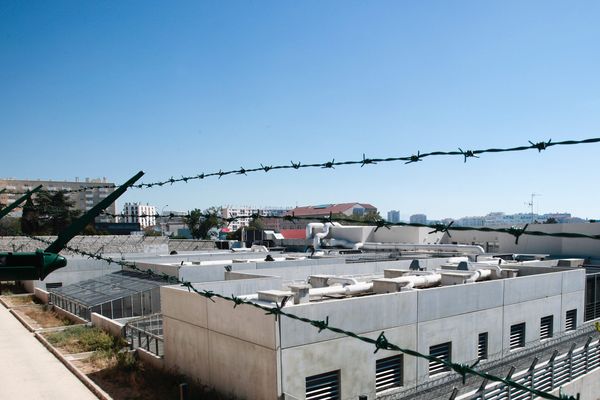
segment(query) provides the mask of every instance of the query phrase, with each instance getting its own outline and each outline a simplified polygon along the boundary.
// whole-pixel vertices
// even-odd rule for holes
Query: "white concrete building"
[[[124,217],[123,218],[125,223],[139,223],[142,230],[148,227],[156,225],[156,207],[148,204],[136,203],[125,203],[123,210]]]
[[[447,259],[419,260],[424,272],[409,270],[411,260],[350,264],[297,265],[292,268],[283,266],[286,261],[256,265],[256,271],[240,270],[222,271],[225,280],[194,284],[196,288],[229,296],[233,293],[271,307],[288,296],[285,311],[314,320],[329,320],[330,325],[373,338],[384,332],[388,340],[402,347],[463,363],[502,358],[533,344],[575,330],[583,324],[586,270],[555,267],[556,262],[516,263],[498,270],[495,263],[473,265],[468,272],[453,270]],[[223,392],[247,399],[373,399],[401,392],[448,374],[441,365],[391,351],[374,352],[373,346],[343,335],[327,331],[320,332],[313,326],[284,317],[278,318],[244,304],[233,309],[231,302],[217,299],[208,300],[180,286],[161,287],[166,367],[183,373]],[[423,277],[433,277],[435,287],[419,286]],[[470,278],[480,273],[483,281]],[[415,287],[409,289],[409,282],[415,280]]]
[[[244,227],[248,227],[252,220],[251,215],[256,214],[264,217],[271,216],[280,216],[285,214],[291,208],[279,207],[263,207],[263,208],[247,206],[233,206],[229,205],[221,208],[221,216],[224,218],[230,218],[237,217],[239,218],[227,224],[227,228],[231,231],[235,231],[240,228]]]

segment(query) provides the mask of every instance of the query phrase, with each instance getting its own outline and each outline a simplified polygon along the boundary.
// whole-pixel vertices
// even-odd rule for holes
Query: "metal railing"
[[[142,348],[160,357],[164,356],[163,320],[161,314],[155,314],[130,321],[124,326],[125,337],[129,344],[131,349]]]
[[[583,346],[578,348],[573,344],[567,353],[559,355],[557,349],[548,360],[538,365],[538,359],[534,358],[529,368],[512,376],[514,369],[509,372],[509,376],[515,381],[527,387],[548,392],[557,389],[566,384],[600,366],[600,341],[589,337]],[[488,385],[484,380],[479,389],[458,397],[450,397],[457,400],[515,400],[534,399],[532,393],[510,387],[502,383],[495,383]]]
[[[555,352],[566,354],[571,347],[578,347],[585,343],[590,336],[598,336],[594,324],[588,323],[579,327],[574,331],[560,333],[550,339],[541,341],[537,340],[527,343],[524,348],[517,350],[506,350],[488,355],[487,359],[479,361],[478,368],[482,371],[490,372],[503,377],[507,370],[513,369],[517,371],[524,370],[531,366],[532,360],[536,357],[541,360],[550,359]],[[481,381],[474,377],[467,378],[466,385],[462,383],[462,378],[454,373],[448,373],[439,378],[432,379],[414,386],[399,389],[395,392],[378,395],[376,399],[387,400],[403,399],[418,400],[439,400],[456,399],[469,393],[474,393],[476,388],[480,388]],[[457,387],[451,396],[450,392],[452,387]]]

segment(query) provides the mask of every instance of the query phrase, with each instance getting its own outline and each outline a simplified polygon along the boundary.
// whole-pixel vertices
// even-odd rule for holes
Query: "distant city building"
[[[86,177],[84,181],[79,181],[77,177],[74,181],[29,180],[9,179],[0,179],[0,190],[6,189],[6,192],[0,194],[0,203],[5,204],[10,204],[22,196],[16,193],[26,192],[42,184],[42,189],[51,192],[55,192],[63,190],[67,192],[69,199],[74,202],[74,208],[84,213],[89,210],[115,190],[115,184],[108,182],[106,178],[91,179]],[[96,218],[96,222],[112,222],[113,218],[102,215]],[[109,213],[116,214],[116,204],[114,203],[105,210]],[[19,217],[22,209],[18,208],[12,214]]]
[[[221,208],[221,216],[224,218],[232,218],[237,217],[237,219],[229,223],[226,228],[231,231],[235,231],[243,227],[248,227],[252,220],[252,216],[257,214],[263,217],[276,216],[284,216],[292,207],[264,207],[262,208],[246,206],[232,206],[228,205]],[[272,229],[279,230],[279,220],[276,220],[267,218],[263,218],[261,221],[266,229]]]
[[[459,226],[480,227],[490,227],[492,228],[499,227],[522,226],[531,223],[544,223],[548,222],[555,223],[582,223],[587,221],[580,218],[572,217],[570,213],[560,213],[536,214],[527,213],[507,214],[500,212],[493,212],[483,216],[476,216],[462,217],[455,221],[455,225]]]
[[[387,213],[387,221],[392,223],[396,223],[400,222],[400,212],[397,210],[392,210]]]
[[[170,210],[166,210],[161,213],[166,218],[161,218],[157,221],[160,227],[161,232],[166,236],[191,237],[185,218],[189,214],[186,212],[176,211]]]
[[[125,223],[138,223],[142,229],[152,226],[156,226],[156,208],[153,206],[146,204],[146,205],[139,203],[125,203],[123,210],[124,217],[123,218]]]
[[[305,218],[305,219],[293,222],[289,221],[283,221],[286,223],[282,223],[282,228],[289,229],[297,229],[305,227],[311,220],[308,218],[315,218],[315,220],[332,215],[341,215],[349,217],[360,217],[377,213],[377,208],[368,203],[362,203],[354,202],[352,203],[326,204],[311,206],[307,206],[297,207],[291,210],[286,214],[290,216],[301,217]]]
[[[425,224],[427,223],[427,216],[424,214],[415,214],[410,216],[410,223]]]

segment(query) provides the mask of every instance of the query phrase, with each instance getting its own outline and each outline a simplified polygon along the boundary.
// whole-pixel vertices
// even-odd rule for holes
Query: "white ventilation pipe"
[[[325,244],[328,246],[335,247],[342,247],[348,249],[358,250],[361,249],[364,244],[365,243],[359,242],[354,242],[344,239],[329,238],[325,240]]]
[[[472,263],[470,262],[467,263],[469,271],[470,270],[476,271],[479,270],[485,270],[492,271],[494,272],[494,276],[497,280],[502,278],[502,268],[500,267],[500,263],[496,262],[493,263],[481,262]]]
[[[413,244],[391,243],[366,242],[362,248],[366,250],[386,250],[409,251],[425,251],[448,252],[478,254],[485,254],[484,249],[480,246],[476,245],[444,244]]]
[[[329,233],[330,227],[334,225],[328,222],[323,225],[323,231],[319,232],[314,235],[313,244],[314,248],[317,249],[321,248],[321,240],[326,237]]]
[[[360,283],[344,286],[338,285],[319,288],[313,288],[309,289],[309,293],[310,297],[320,297],[330,295],[352,295],[367,292],[372,290],[373,284],[372,282],[364,282]]]
[[[483,269],[478,269],[472,272],[471,276],[465,280],[465,283],[473,283],[477,281],[490,278],[492,274],[492,270],[488,269],[485,269],[481,268]]]
[[[441,274],[431,272],[431,273],[420,275],[414,275],[404,276],[391,279],[397,283],[404,284],[402,288],[404,289],[423,288],[431,287],[439,285],[442,277]]]
[[[337,283],[344,285],[354,285],[359,283],[355,278],[345,277],[340,277],[337,276],[328,278],[327,283],[330,286]]]
[[[322,230],[324,224],[322,223],[308,223],[306,227],[306,239],[313,239],[314,235],[313,231],[316,229]]]

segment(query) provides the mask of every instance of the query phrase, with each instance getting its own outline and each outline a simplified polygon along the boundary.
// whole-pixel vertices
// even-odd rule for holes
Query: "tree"
[[[247,230],[258,230],[260,231],[265,229],[265,227],[264,223],[261,219],[260,217],[256,218],[253,218],[249,223]]]
[[[224,221],[220,218],[220,208],[216,207],[211,207],[203,211],[199,209],[194,209],[185,217],[185,221],[191,234],[194,239],[209,239],[209,231],[214,228],[220,228],[225,225]]]
[[[19,218],[17,218],[6,216],[0,220],[0,236],[16,236],[21,235],[21,226]]]
[[[347,220],[352,220],[350,221],[342,221],[341,224],[352,224],[354,221],[358,223],[370,223],[378,221],[382,219],[382,218],[378,211],[376,212],[369,212],[365,214],[361,215],[354,214],[349,216],[342,213],[335,214],[331,217],[335,220],[335,218],[339,218]]]
[[[79,210],[74,209],[74,202],[69,199],[64,191],[53,192],[45,191],[39,191],[33,201],[30,197],[23,207],[23,215],[21,221],[21,227],[24,234],[43,235],[57,235],[69,226],[80,214]]]
[[[23,234],[28,235],[33,235],[38,234],[39,228],[38,212],[30,196],[26,201],[24,205],[22,210],[21,225],[21,230]]]

